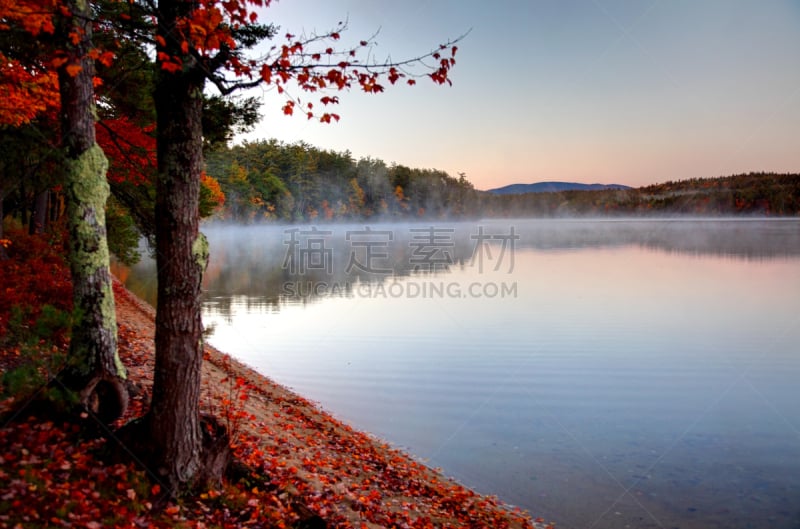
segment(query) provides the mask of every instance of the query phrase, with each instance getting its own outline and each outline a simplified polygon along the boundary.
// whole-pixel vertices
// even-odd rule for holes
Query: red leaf
[[[106,67],[110,67],[113,62],[114,58],[114,53],[110,51],[104,51],[97,60]]]
[[[175,62],[171,62],[165,61],[166,62],[162,62],[161,68],[165,71],[172,73],[179,71],[182,67],[180,63]]]
[[[260,72],[261,76],[265,83],[270,84],[271,80],[272,71],[269,65],[263,64]]]

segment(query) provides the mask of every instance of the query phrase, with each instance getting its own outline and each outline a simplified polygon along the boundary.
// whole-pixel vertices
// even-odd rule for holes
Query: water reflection
[[[411,228],[353,225],[326,226],[282,227],[277,226],[237,228],[210,226],[205,230],[211,242],[213,255],[206,276],[205,284],[208,290],[208,309],[229,314],[232,297],[245,295],[250,303],[257,303],[268,309],[277,309],[285,303],[304,303],[333,296],[350,297],[358,284],[390,282],[414,274],[443,274],[451,267],[465,266],[473,253],[464,226],[422,226]]]
[[[446,274],[452,267],[463,268],[483,264],[487,267],[512,268],[514,253],[521,248],[548,251],[635,246],[671,253],[755,260],[800,256],[800,221],[793,219],[756,220],[617,220],[494,220],[470,223],[286,226],[232,226],[212,224],[203,227],[211,242],[211,257],[204,281],[208,309],[230,315],[230,303],[245,303],[249,308],[261,307],[265,310],[278,310],[284,304],[311,302],[333,296],[350,297],[359,284],[391,283],[408,276]],[[125,277],[130,286],[149,302],[154,303],[156,294],[154,262],[146,256],[130,270],[117,264],[114,272]]]
[[[206,281],[209,291],[209,309],[229,314],[231,294],[245,296],[251,307],[256,304],[275,309],[286,303],[304,303],[332,296],[352,296],[359,284],[390,282],[413,275],[445,273],[452,267],[484,267],[494,270],[513,270],[515,251],[527,249],[546,251],[628,246],[633,245],[671,253],[722,256],[740,259],[769,259],[800,255],[800,225],[795,221],[674,221],[491,221],[475,224],[402,225],[244,228],[235,229],[213,226],[206,230],[212,241],[212,257]],[[295,234],[311,234],[314,235],[298,236],[296,249],[291,246]],[[371,229],[373,235],[363,235]]]

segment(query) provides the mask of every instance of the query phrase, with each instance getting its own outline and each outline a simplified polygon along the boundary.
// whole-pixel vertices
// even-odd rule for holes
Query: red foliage
[[[0,30],[7,30],[10,24],[19,24],[29,35],[36,36],[43,32],[51,34],[55,31],[53,17],[59,4],[58,0],[0,0]]]
[[[54,115],[59,106],[59,99],[57,75],[52,71],[37,71],[24,66],[18,61],[10,59],[0,53],[0,125],[7,125],[17,127],[28,123],[43,114],[49,114]]]
[[[287,97],[282,108],[286,115],[292,115],[296,107],[307,109],[304,113],[309,119],[316,117],[326,123],[339,120],[339,115],[328,112],[315,114],[312,103],[305,103],[288,92],[290,83],[304,92],[336,91],[356,87],[367,93],[380,93],[385,90],[384,79],[392,85],[404,78],[408,85],[414,85],[417,77],[427,77],[437,84],[451,84],[449,73],[454,64],[457,48],[452,41],[417,57],[397,62],[374,62],[370,57],[371,41],[363,40],[354,46],[337,49],[331,45],[341,40],[341,32],[347,27],[341,23],[335,29],[323,34],[314,33],[300,37],[290,33],[283,35],[284,43],[274,45],[264,58],[252,60],[239,53],[230,53],[238,48],[232,30],[257,22],[260,10],[269,6],[271,0],[201,0],[189,15],[180,19],[171,37],[176,42],[170,43],[161,35],[156,37],[158,62],[163,71],[174,72],[182,70],[187,59],[194,54],[206,59],[206,65],[214,65],[209,73],[210,77],[224,94],[260,83],[276,86],[277,92]],[[233,73],[236,79],[224,79],[214,72],[221,66]],[[323,95],[318,99],[323,105],[338,104],[338,98]]]
[[[59,233],[54,240],[48,240],[39,235],[31,236],[25,230],[9,230],[6,234],[10,242],[6,251],[9,258],[0,261],[0,275],[3,279],[0,294],[0,335],[5,334],[13,306],[22,308],[31,323],[38,317],[44,304],[48,304],[60,310],[68,311],[72,310],[72,291],[69,270],[63,258],[64,246]]]
[[[129,182],[137,185],[151,182],[157,168],[156,151],[156,143],[153,135],[154,125],[142,127],[136,124],[126,117],[122,116],[117,118],[104,120],[96,125],[96,134],[97,142],[110,161],[108,175],[108,179],[113,182]]]
[[[76,425],[40,422],[33,418],[0,429],[0,444],[5,448],[0,459],[0,480],[6,484],[3,488],[4,508],[0,508],[0,524],[7,527],[21,526],[59,526],[69,521],[69,525],[84,527],[129,526],[146,507],[140,496],[143,492],[143,473],[128,465],[103,466],[92,455],[101,445],[100,441],[80,441]]]
[[[69,75],[74,76],[80,72],[82,67],[78,64],[66,64],[69,60],[64,49],[55,48],[29,63],[22,64],[19,60],[0,54],[0,125],[21,126],[44,114],[48,114],[51,121],[56,122],[56,113],[60,106],[57,72],[62,66]],[[54,34],[56,16],[70,16],[70,10],[59,0],[0,0],[0,31],[20,30],[35,38],[43,34]],[[95,48],[88,51],[89,58],[108,65],[113,61],[115,55],[112,51]],[[69,35],[70,44],[76,45],[81,37],[75,28]],[[100,78],[94,78],[95,87],[101,83]]]

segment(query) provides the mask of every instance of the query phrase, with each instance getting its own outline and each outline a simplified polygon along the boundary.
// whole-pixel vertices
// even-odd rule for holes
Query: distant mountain
[[[576,190],[585,191],[593,191],[615,189],[623,190],[626,189],[631,189],[631,187],[618,184],[589,184],[565,182],[539,182],[528,184],[513,184],[498,188],[488,190],[487,192],[498,195],[520,194],[527,193],[540,193],[570,191]]]

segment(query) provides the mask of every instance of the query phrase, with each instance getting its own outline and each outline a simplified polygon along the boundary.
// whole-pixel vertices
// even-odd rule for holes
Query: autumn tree
[[[59,94],[56,74],[40,53],[42,47],[30,36],[54,30],[50,16],[38,16],[33,6],[1,0],[0,5],[0,240],[4,240],[2,222],[5,216],[3,205],[6,198],[14,191],[19,191],[24,183],[26,190],[43,188],[43,184],[37,175],[46,172],[35,170],[42,166],[54,139],[49,132],[56,117]],[[5,246],[8,242],[0,243],[0,258],[5,257]]]
[[[158,274],[158,295],[156,325],[156,361],[151,408],[141,423],[153,448],[148,458],[173,492],[217,475],[226,456],[218,451],[208,452],[209,443],[204,444],[199,411],[200,371],[203,357],[200,286],[209,253],[208,244],[198,229],[198,205],[203,164],[202,103],[206,83],[211,82],[222,95],[258,85],[271,85],[287,97],[283,109],[286,114],[298,112],[311,119],[329,122],[338,120],[340,116],[324,109],[339,102],[335,96],[323,95],[316,102],[306,101],[288,91],[289,84],[303,92],[317,95],[357,87],[370,94],[384,91],[383,81],[393,84],[404,78],[410,85],[415,82],[408,70],[415,66],[424,66],[424,58],[433,61],[433,67],[422,73],[438,84],[447,83],[456,50],[450,43],[422,57],[395,63],[359,62],[359,51],[368,49],[368,40],[351,49],[334,50],[342,28],[320,35],[285,35],[285,44],[273,46],[268,56],[251,60],[244,52],[261,41],[275,36],[273,27],[257,24],[256,8],[269,6],[270,0],[196,1],[162,0],[155,6],[157,71],[154,96],[157,118],[156,254]],[[324,110],[319,114],[315,103]]]
[[[78,320],[73,326],[68,363],[61,377],[68,388],[79,391],[82,402],[88,405],[92,393],[100,393],[99,410],[102,419],[109,421],[121,415],[127,404],[127,392],[123,384],[126,374],[117,352],[117,335],[115,309],[106,236],[105,208],[110,189],[106,179],[108,162],[96,139],[95,131],[93,16],[90,4],[83,0],[65,0],[60,8],[56,36],[60,49],[58,73],[61,108],[61,132],[64,151],[65,188],[68,208],[69,258],[73,288],[74,305]]]
[[[3,0],[0,4],[0,29],[16,36],[14,45],[4,49],[4,70],[4,74],[17,58],[8,57],[6,51],[14,53],[33,47],[38,53],[21,68],[34,77],[31,83],[23,84],[25,91],[20,97],[31,96],[31,105],[23,112],[14,112],[23,123],[50,103],[48,87],[53,87],[52,80],[56,74],[62,154],[58,161],[63,173],[63,185],[66,196],[69,238],[69,256],[75,313],[67,365],[59,376],[61,383],[78,394],[82,404],[95,410],[106,421],[119,416],[127,404],[127,395],[124,386],[125,371],[117,354],[116,326],[105,224],[105,206],[108,190],[106,179],[107,160],[95,142],[94,61],[97,52],[92,43],[94,15],[88,3],[80,0],[25,0],[14,2]],[[27,108],[10,97],[5,102],[17,108]],[[6,96],[15,94],[5,83]]]
[[[143,6],[117,2],[101,4],[102,31],[95,38],[99,46],[115,50],[113,60],[101,61],[98,65],[98,76],[102,81],[96,88],[97,99],[102,103],[98,109],[97,140],[109,159],[108,181],[111,187],[110,228],[114,228],[127,219],[113,214],[118,210],[127,214],[135,223],[135,228],[152,243],[155,237],[155,194],[157,167],[156,150],[156,116],[153,94],[156,74],[153,57],[148,51],[155,27]],[[203,94],[203,151],[211,151],[225,147],[235,134],[248,131],[258,120],[259,101],[252,98],[224,99],[218,96]],[[208,177],[201,181],[200,217],[206,217],[216,212],[224,201],[224,196],[214,178]],[[116,233],[108,241],[113,244],[120,235]]]

